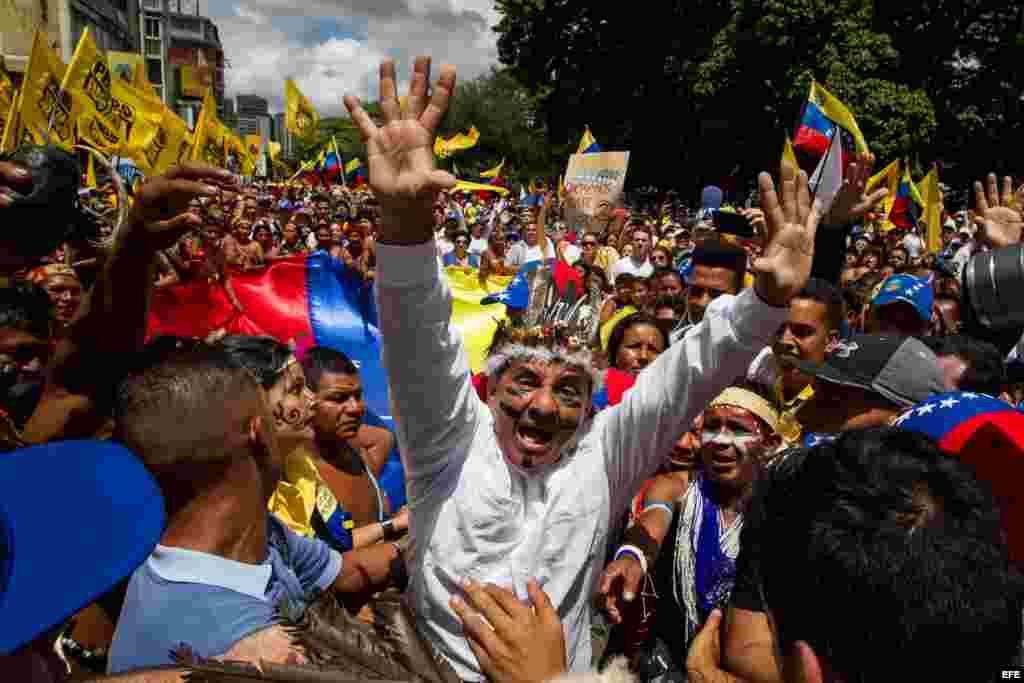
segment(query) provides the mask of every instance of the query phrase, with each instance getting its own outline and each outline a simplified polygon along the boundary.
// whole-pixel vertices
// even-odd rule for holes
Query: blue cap
[[[891,276],[885,280],[871,302],[871,306],[880,306],[896,302],[910,303],[923,321],[928,322],[932,320],[934,293],[933,288],[928,280],[908,275],[901,274]]]
[[[165,505],[157,484],[138,458],[120,445],[99,441],[69,441],[26,448],[0,455],[0,583],[0,656],[10,654],[49,631],[104,594],[143,563],[159,540],[165,525]]]

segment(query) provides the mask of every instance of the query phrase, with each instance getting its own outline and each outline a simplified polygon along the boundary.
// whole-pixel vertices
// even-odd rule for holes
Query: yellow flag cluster
[[[158,105],[122,78],[114,77],[105,56],[101,55],[87,27],[81,38],[63,79],[62,88],[81,104],[81,113],[77,120],[79,138],[105,154],[131,158],[147,173],[152,173],[161,145],[153,145],[163,121],[162,104]]]
[[[435,156],[441,159],[449,158],[454,152],[471,148],[476,145],[479,140],[480,134],[474,125],[467,134],[459,133],[447,140],[444,139],[439,136],[435,139],[434,150]]]
[[[69,151],[73,148],[75,141],[76,122],[81,112],[81,105],[71,94],[60,90],[67,69],[63,62],[48,45],[45,35],[37,32],[17,103],[5,129],[5,133],[0,149],[11,150],[21,144],[44,144],[48,142]]]
[[[0,145],[0,150],[11,150],[21,144],[53,144],[70,151],[78,144],[88,145],[108,155],[130,159],[148,175],[160,174],[182,159],[190,148],[188,126],[166,107],[146,79],[140,65],[136,67],[132,81],[116,77],[109,66],[108,57],[99,51],[88,27],[83,33],[70,63],[66,65],[49,47],[44,33],[36,33],[21,93],[9,105],[4,96],[6,90],[0,81],[0,107],[9,112]]]
[[[317,129],[320,120],[320,116],[309,100],[298,88],[292,79],[287,79],[285,84],[286,88],[286,126],[290,132],[300,137],[306,137],[312,135]]]

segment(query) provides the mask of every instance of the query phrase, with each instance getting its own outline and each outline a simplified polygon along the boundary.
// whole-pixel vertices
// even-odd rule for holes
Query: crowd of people
[[[6,452],[0,459],[0,669],[6,680],[174,681],[242,672],[269,680],[484,680],[539,683],[579,675],[617,682],[995,680],[1001,670],[1024,664],[1024,527],[1016,484],[1024,469],[1022,330],[988,334],[964,291],[962,273],[975,255],[1021,242],[1024,192],[992,176],[975,185],[975,210],[943,216],[941,249],[929,252],[924,225],[893,225],[879,208],[887,192],[866,192],[874,158],[853,156],[839,193],[828,206],[813,196],[806,174],[785,164],[778,179],[761,173],[756,200],[736,209],[717,200],[689,206],[671,193],[586,218],[550,191],[531,206],[491,192],[453,192],[455,178],[435,167],[431,141],[456,83],[451,66],[430,86],[430,59],[419,58],[405,104],[399,106],[393,62],[381,64],[381,124],[351,95],[344,102],[368,146],[369,187],[243,182],[226,171],[190,162],[144,184],[120,225],[96,196],[53,190],[52,202],[89,203],[103,239],[76,243],[63,226],[32,226],[16,200],[44,181],[13,161],[0,161],[0,221],[16,228],[0,238],[0,414]],[[367,422],[360,367],[337,349],[215,330],[205,339],[145,336],[151,292],[197,279],[218,283],[241,311],[231,277],[318,251],[338,259],[375,295],[395,430]],[[494,292],[494,275],[526,280],[526,300],[498,297],[506,313],[476,374],[452,318],[448,274],[462,270]],[[377,479],[395,445],[401,452],[407,502],[393,500]],[[412,626],[396,646],[403,614]]]

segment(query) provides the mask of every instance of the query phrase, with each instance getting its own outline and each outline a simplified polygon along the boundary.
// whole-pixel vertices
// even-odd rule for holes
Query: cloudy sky
[[[271,112],[283,111],[284,79],[292,77],[324,117],[343,113],[342,95],[350,92],[370,101],[376,99],[378,65],[383,55],[395,57],[402,94],[406,92],[413,58],[421,53],[433,57],[432,80],[436,80],[437,68],[443,62],[455,63],[460,82],[479,75],[497,63],[496,34],[490,29],[500,20],[491,0],[203,0],[199,9],[217,23],[228,63],[225,76],[228,95],[257,94],[269,99]]]

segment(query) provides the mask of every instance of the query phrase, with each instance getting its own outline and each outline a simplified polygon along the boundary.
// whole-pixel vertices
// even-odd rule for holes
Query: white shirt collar
[[[210,554],[174,547],[164,546],[157,544],[147,561],[149,568],[164,580],[182,583],[192,583],[215,586],[260,599],[265,599],[265,593],[273,570],[269,562],[257,565],[243,563]]]

